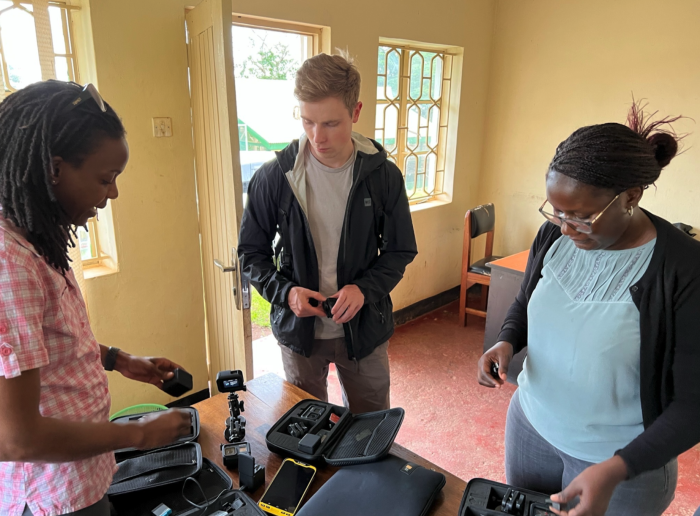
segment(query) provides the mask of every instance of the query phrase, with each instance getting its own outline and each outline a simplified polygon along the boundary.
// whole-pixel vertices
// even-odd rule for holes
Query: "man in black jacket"
[[[239,256],[243,272],[254,286],[271,305],[272,330],[280,345],[287,380],[322,400],[327,400],[327,377],[330,363],[335,363],[343,390],[344,403],[354,414],[389,408],[389,384],[388,341],[394,330],[390,293],[402,278],[405,268],[418,253],[402,174],[379,144],[351,131],[363,108],[359,100],[360,74],[350,60],[343,56],[321,54],[306,61],[297,73],[295,94],[300,103],[300,112],[305,133],[257,171],[249,184],[247,204],[241,226]],[[321,304],[329,298],[336,300],[329,318]]]

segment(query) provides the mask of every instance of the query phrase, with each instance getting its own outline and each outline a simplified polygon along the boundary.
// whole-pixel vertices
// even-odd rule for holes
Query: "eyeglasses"
[[[568,224],[573,229],[581,233],[589,234],[592,233],[592,226],[614,202],[618,199],[621,194],[618,194],[601,212],[592,219],[587,221],[562,217],[544,211],[544,208],[548,201],[546,199],[538,211],[548,220],[556,225],[560,226],[564,223]]]
[[[77,107],[87,100],[93,99],[102,112],[106,112],[107,111],[105,103],[103,99],[99,93],[97,89],[92,83],[88,83],[82,90],[80,94],[69,106],[68,110],[71,110]]]

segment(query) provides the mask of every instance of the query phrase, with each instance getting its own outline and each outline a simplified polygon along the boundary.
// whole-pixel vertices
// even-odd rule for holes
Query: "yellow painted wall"
[[[493,4],[492,0],[439,0],[428,2],[421,0],[359,0],[351,2],[330,2],[326,0],[269,0],[258,2],[233,0],[234,12],[246,15],[279,19],[331,27],[332,48],[346,48],[354,55],[363,79],[361,97],[364,104],[362,115],[355,129],[373,138],[375,128],[377,51],[379,38],[404,39],[428,43],[464,47],[464,55],[453,203],[414,212],[413,219],[420,253],[392,295],[396,310],[459,285],[460,278],[463,220],[465,211],[476,203],[482,144],[488,73],[491,47]]]
[[[496,237],[496,251],[507,254],[528,248],[543,219],[537,210],[544,199],[544,175],[558,143],[580,126],[613,121],[624,122],[633,91],[636,98],[648,98],[651,108],[665,115],[683,114],[700,121],[700,35],[697,24],[700,19],[700,3],[695,0],[677,0],[662,4],[649,0],[525,0],[497,0],[494,27],[494,41],[490,79],[485,142],[479,194],[480,202],[496,202],[499,215]],[[656,192],[652,187],[646,193],[641,205],[673,222],[682,221],[700,228],[700,211],[696,205],[700,188],[700,133],[695,123],[687,121],[676,125],[677,130],[695,132],[684,141],[687,152],[673,160],[661,175]]]
[[[122,348],[135,354],[165,356],[187,368],[194,375],[195,391],[207,388],[203,300],[190,117],[183,4],[169,0],[89,0],[97,79],[102,94],[121,116],[127,129],[131,155],[128,167],[119,181],[120,197],[113,205],[120,271],[116,274],[87,280],[88,300],[94,333],[100,342]],[[127,380],[117,373],[109,373],[114,410],[136,403],[173,401],[170,397],[150,386]],[[153,138],[151,117],[172,117],[173,138]]]
[[[196,391],[206,387],[204,320],[187,77],[187,62],[184,28],[184,7],[195,2],[166,0],[86,0],[84,16],[89,17],[94,45],[95,77],[105,98],[114,106],[126,124],[131,152],[129,167],[120,181],[120,197],[113,205],[120,269],[119,273],[88,280],[88,299],[95,333],[99,341],[142,355],[166,355],[194,373]],[[332,47],[348,48],[356,57],[363,79],[362,99],[365,106],[358,130],[372,137],[374,133],[377,51],[379,37],[413,40],[465,48],[453,203],[416,212],[414,218],[420,253],[394,294],[396,310],[458,285],[464,210],[476,203],[488,78],[493,6],[492,0],[389,1],[381,3],[365,0],[347,4],[315,0],[272,0],[264,2],[234,2],[235,12],[331,27]],[[145,401],[168,402],[170,398],[148,386],[128,381],[117,374],[110,374],[114,410]],[[151,117],[172,116],[174,138],[155,139],[152,135]]]

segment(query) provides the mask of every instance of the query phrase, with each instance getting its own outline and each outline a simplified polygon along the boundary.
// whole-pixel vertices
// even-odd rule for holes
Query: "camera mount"
[[[224,438],[230,443],[234,443],[243,441],[245,437],[245,430],[246,420],[241,414],[244,410],[244,402],[239,400],[237,391],[248,391],[244,383],[243,374],[239,369],[232,371],[222,371],[217,374],[216,382],[219,392],[228,392],[228,404],[230,416],[226,421],[226,428],[224,432]]]

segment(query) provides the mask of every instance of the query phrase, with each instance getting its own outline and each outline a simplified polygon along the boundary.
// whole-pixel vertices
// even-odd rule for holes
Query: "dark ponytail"
[[[93,152],[104,138],[120,139],[124,137],[125,131],[121,121],[112,108],[105,104],[107,111],[103,113],[94,101],[83,102],[75,109],[67,109],[83,90],[78,84],[58,81],[47,81],[31,85],[8,96],[0,105],[0,203],[5,217],[27,232],[27,238],[50,265],[64,273],[69,269],[68,246],[74,247],[75,229],[55,198],[51,184],[52,158],[58,156],[78,167],[85,158]]]
[[[619,193],[634,187],[646,188],[655,183],[664,167],[668,165],[678,151],[678,142],[683,137],[678,137],[670,125],[682,117],[666,118],[653,122],[651,120],[655,113],[648,117],[643,111],[644,105],[639,102],[634,102],[629,112],[626,125],[615,123],[607,123],[584,127],[577,130],[558,146],[549,169],[555,171],[589,185],[612,190]]]

